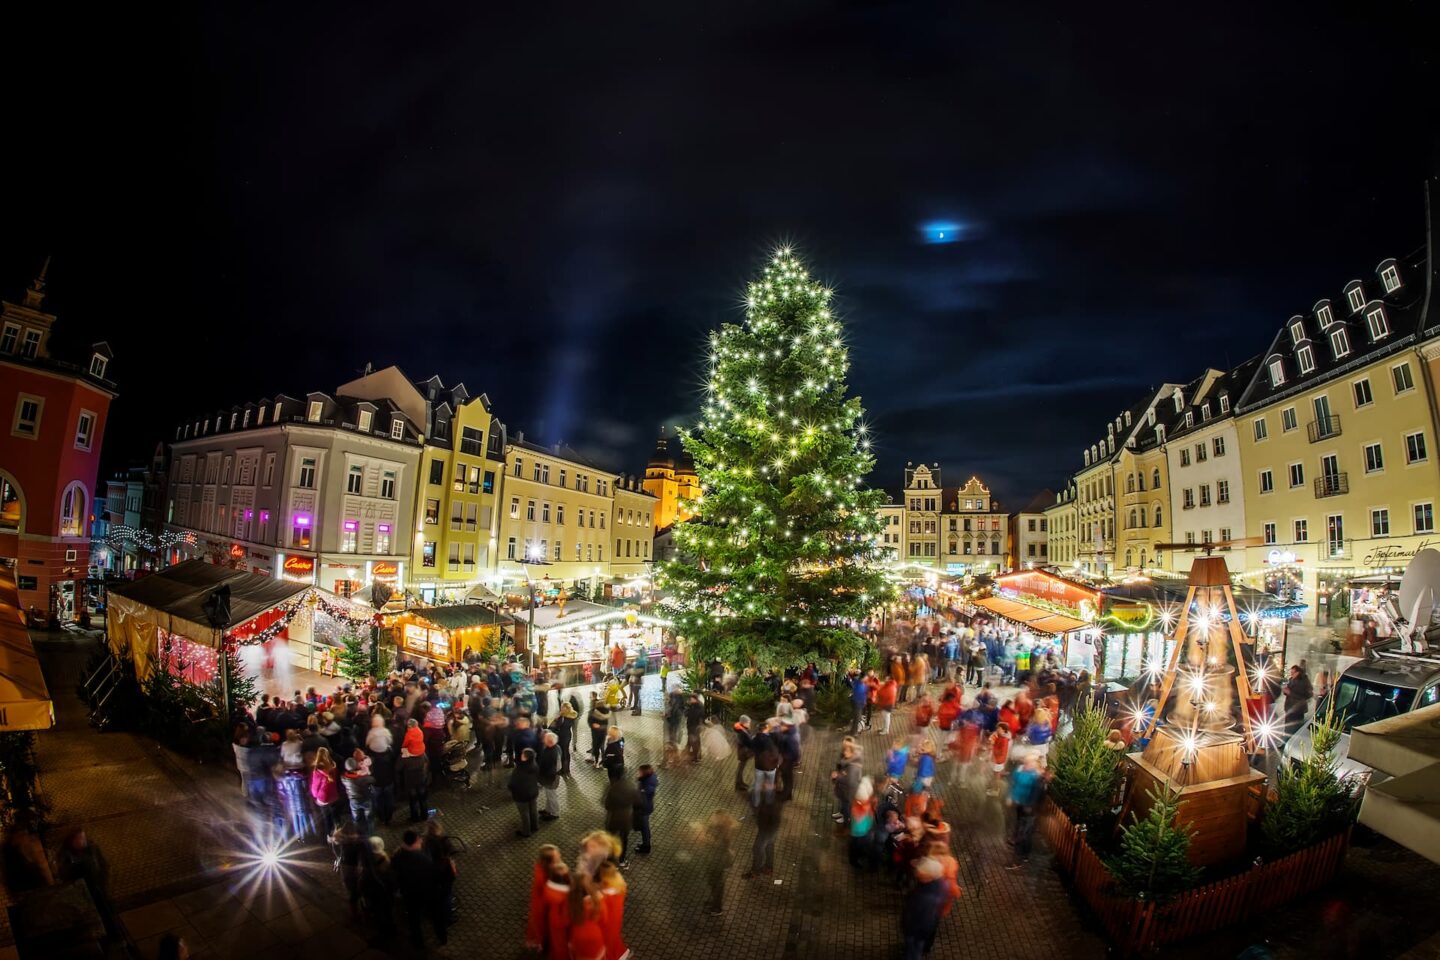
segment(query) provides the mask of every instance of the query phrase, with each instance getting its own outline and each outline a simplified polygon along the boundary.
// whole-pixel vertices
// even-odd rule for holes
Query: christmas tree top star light
[[[831,310],[832,291],[811,278],[801,261],[787,248],[780,249],[746,290],[744,325],[726,324],[709,336],[709,377],[699,428],[680,435],[694,461],[701,494],[686,506],[700,518],[676,526],[675,537],[683,557],[662,567],[663,582],[672,595],[677,629],[699,656],[746,664],[785,666],[809,659],[844,659],[856,654],[862,642],[848,622],[865,616],[891,592],[877,567],[880,493],[863,485],[874,463],[859,399],[847,396],[848,355],[840,322]]]

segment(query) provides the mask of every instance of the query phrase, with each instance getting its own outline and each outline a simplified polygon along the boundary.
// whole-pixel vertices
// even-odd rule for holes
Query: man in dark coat
[[[542,744],[537,756],[538,781],[543,793],[544,803],[539,816],[541,820],[552,821],[558,818],[560,813],[559,792],[562,756],[557,736],[553,730],[546,730],[542,736]]]
[[[701,759],[701,747],[700,736],[705,714],[704,706],[698,694],[691,693],[687,703],[685,715],[687,735],[686,747],[692,763],[699,763]]]
[[[623,777],[611,781],[605,793],[603,801],[606,813],[605,822],[605,830],[621,839],[621,849],[619,863],[622,868],[628,866],[627,854],[630,834],[633,828],[634,808],[641,798],[636,786],[628,778]]]
[[[435,862],[423,851],[420,836],[413,830],[406,830],[402,837],[402,846],[391,859],[390,869],[401,898],[409,924],[412,942],[417,946],[424,946],[421,928],[422,918],[427,915],[434,916],[434,902],[437,897]],[[442,927],[436,931],[443,938],[444,932]]]
[[[523,839],[538,831],[537,799],[540,791],[539,772],[534,750],[525,747],[518,756],[509,781],[508,786],[520,817],[520,827],[515,834]]]
[[[397,791],[408,800],[409,808],[409,822],[416,823],[425,820],[428,816],[428,782],[429,774],[427,757],[423,752],[418,754],[402,756],[397,765],[395,780]]]
[[[901,923],[904,940],[903,960],[921,960],[930,953],[951,890],[943,879],[943,868],[939,861],[929,857],[923,857],[915,862],[914,869],[916,884],[905,897],[902,909]]]
[[[370,833],[371,821],[374,802],[374,779],[372,775],[362,774],[357,761],[352,757],[345,760],[345,772],[341,778],[341,783],[346,795],[352,818],[361,833]]]
[[[747,791],[749,787],[744,781],[744,773],[746,765],[753,757],[753,745],[754,739],[751,726],[751,718],[747,715],[741,715],[734,726],[736,740],[738,761],[735,776],[735,791]]]

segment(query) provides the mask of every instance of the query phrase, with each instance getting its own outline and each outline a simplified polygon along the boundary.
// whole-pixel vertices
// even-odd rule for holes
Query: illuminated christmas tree
[[[681,433],[683,445],[693,458],[701,490],[698,500],[683,504],[702,519],[677,525],[675,535],[683,559],[668,563],[661,572],[676,609],[677,631],[701,659],[717,657],[739,665],[783,666],[813,659],[847,659],[859,653],[863,642],[850,627],[851,620],[864,617],[891,592],[877,567],[880,493],[863,485],[874,463],[859,398],[847,396],[848,357],[839,320],[831,313],[831,291],[813,280],[789,249],[780,249],[747,291],[745,324],[726,324],[710,335],[708,392],[698,429]]]

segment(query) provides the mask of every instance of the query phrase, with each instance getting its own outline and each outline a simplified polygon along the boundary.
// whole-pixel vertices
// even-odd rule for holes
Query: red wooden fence
[[[1340,871],[1349,842],[1349,831],[1281,859],[1256,866],[1243,873],[1197,888],[1164,905],[1125,898],[1113,892],[1114,880],[1103,861],[1086,840],[1084,827],[1074,825],[1059,807],[1047,800],[1040,827],[1059,865],[1123,956],[1127,957],[1204,932],[1241,923],[1328,883]]]

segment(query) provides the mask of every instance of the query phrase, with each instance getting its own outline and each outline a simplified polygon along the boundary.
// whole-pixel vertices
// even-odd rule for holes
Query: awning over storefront
[[[265,576],[208,563],[199,559],[187,561],[137,580],[109,587],[107,603],[107,639],[117,656],[127,646],[138,676],[148,676],[150,661],[156,656],[157,628],[213,648],[217,646],[217,638],[203,609],[208,596],[221,585],[230,587],[230,631],[313,588],[308,584]]]
[[[1440,791],[1440,703],[1394,717],[1357,727],[1352,731],[1349,758],[1393,777],[1366,787],[1359,821],[1434,862],[1440,863]]]
[[[999,597],[988,597],[975,600],[975,604],[997,615],[1021,624],[1034,631],[1050,634],[1063,634],[1090,626],[1086,622],[1017,600]]]
[[[54,723],[54,709],[38,659],[26,629],[13,571],[0,567],[0,730],[5,732],[49,729]]]
[[[509,622],[510,618],[495,612],[489,607],[478,604],[467,604],[463,605],[445,605],[420,609],[413,609],[408,612],[413,618],[422,619],[443,630],[450,631],[485,626],[494,626]]]

